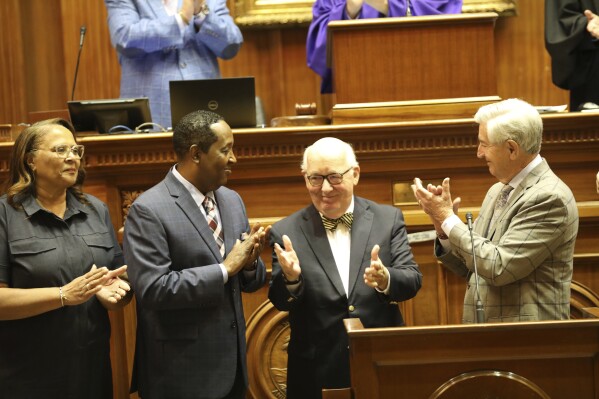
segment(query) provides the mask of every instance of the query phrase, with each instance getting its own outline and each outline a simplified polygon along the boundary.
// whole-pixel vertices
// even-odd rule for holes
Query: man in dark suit
[[[134,379],[142,399],[189,398],[244,398],[247,385],[245,325],[240,291],[251,292],[261,287],[265,280],[265,267],[259,257],[268,230],[257,224],[250,230],[243,202],[237,193],[224,187],[236,159],[233,150],[233,133],[222,117],[210,112],[197,111],[184,117],[174,130],[173,141],[178,161],[163,181],[141,195],[132,205],[125,225],[124,250],[137,300],[137,340]]]
[[[269,298],[277,309],[289,312],[291,336],[288,348],[287,399],[304,399],[321,398],[322,388],[350,387],[348,338],[343,325],[344,318],[359,318],[365,327],[402,326],[404,322],[397,303],[414,297],[421,286],[422,276],[411,252],[401,211],[390,206],[381,205],[353,195],[354,186],[358,184],[360,169],[351,146],[335,138],[322,138],[306,149],[301,169],[313,204],[274,224],[271,233],[271,242],[274,246],[272,273]]]

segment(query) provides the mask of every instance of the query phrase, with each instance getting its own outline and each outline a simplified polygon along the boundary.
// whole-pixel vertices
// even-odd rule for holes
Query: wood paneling
[[[304,148],[321,137],[334,136],[353,144],[361,167],[361,177],[355,193],[385,204],[393,204],[392,187],[395,182],[411,182],[415,175],[429,181],[451,176],[452,194],[462,196],[461,217],[468,210],[476,214],[486,191],[495,181],[482,161],[476,158],[477,138],[473,119],[457,119],[448,121],[421,121],[352,125],[338,125],[298,128],[235,129],[235,151],[238,161],[227,185],[243,197],[250,218],[274,221],[306,206],[310,201],[299,168]],[[580,217],[580,228],[577,242],[574,278],[594,291],[599,292],[598,246],[599,208],[594,182],[599,162],[599,115],[574,113],[544,116],[545,135],[542,153],[556,173],[571,187],[578,202]],[[175,161],[170,133],[142,135],[101,135],[82,137],[78,140],[86,146],[86,167],[88,174],[85,190],[108,203],[115,229],[122,227],[124,207],[122,193],[148,188],[162,179]],[[417,326],[460,323],[465,283],[451,273],[444,273],[433,256],[431,241],[412,244],[413,252],[424,276],[422,289],[414,299],[401,304],[408,325]],[[130,305],[123,312],[112,313],[115,398],[126,398],[132,363],[135,325],[134,308]],[[419,208],[407,205],[402,208],[409,233],[431,230],[430,220]],[[244,295],[244,311],[247,319],[267,301],[268,285],[256,292]],[[0,180],[6,176],[11,143],[0,143]],[[249,347],[267,351],[269,343],[257,341]],[[271,336],[269,331],[254,330],[257,337]],[[270,254],[267,248],[263,254],[264,261],[270,266]],[[259,324],[279,328],[278,324],[260,320]],[[266,312],[273,317],[279,317],[276,312]],[[249,363],[256,362],[250,353]],[[265,399],[262,395],[253,399]]]
[[[239,161],[229,184],[244,197],[250,218],[278,219],[310,203],[298,169],[304,146],[323,136],[336,136],[354,144],[362,169],[362,177],[356,193],[382,203],[392,204],[392,183],[409,182],[417,175],[428,181],[452,176],[452,191],[462,196],[464,207],[474,210],[480,205],[485,191],[494,181],[481,161],[476,159],[476,127],[471,119],[450,122],[408,122],[280,129],[235,130],[236,150]],[[0,123],[26,122],[28,112],[61,109],[70,98],[79,42],[79,27],[87,25],[75,99],[113,98],[118,96],[120,73],[115,51],[110,44],[103,0],[1,0],[0,8]],[[293,115],[295,103],[318,102],[320,113],[328,112],[330,100],[319,95],[319,79],[306,65],[305,54],[306,26],[244,31],[245,43],[239,55],[232,60],[220,63],[224,76],[256,76],[257,94],[263,100],[267,121],[276,116]],[[588,204],[581,209],[581,227],[576,249],[578,257],[574,278],[599,293],[599,270],[592,254],[597,252],[598,208],[594,180],[599,164],[599,119],[591,115],[557,115],[544,117],[546,133],[542,152],[558,175],[573,189],[577,201]],[[169,134],[137,136],[101,136],[84,138],[89,175],[85,190],[107,202],[116,228],[122,227],[121,191],[145,189],[162,179],[174,161]],[[495,56],[498,94],[503,98],[518,97],[539,105],[567,104],[567,93],[551,84],[549,60],[543,45],[543,1],[518,2],[519,16],[498,18],[495,33]],[[464,290],[463,282],[452,275],[443,274],[432,255],[431,242],[412,245],[424,275],[424,285],[416,298],[402,305],[410,325],[444,324],[459,321]],[[133,305],[111,316],[113,327],[113,356],[116,398],[126,398],[132,363],[135,322]],[[431,229],[427,217],[417,210],[408,207],[404,209],[410,232]],[[246,318],[266,300],[266,288],[244,297]],[[5,178],[10,144],[0,143],[0,179]],[[269,254],[265,252],[264,260],[270,263]]]
[[[26,121],[28,112],[66,108],[65,101],[70,98],[79,42],[79,28],[86,24],[87,32],[82,55],[75,99],[115,98],[119,93],[120,70],[115,52],[111,45],[106,20],[106,11],[102,0],[3,0],[0,4],[0,17],[3,22],[0,37],[0,80],[0,123],[15,123]],[[267,121],[274,117],[295,114],[295,103],[318,103],[318,113],[328,113],[331,100],[319,94],[320,78],[306,66],[305,47],[307,27],[294,27],[243,31],[245,42],[237,58],[220,62],[223,76],[256,76],[256,93],[263,101]],[[518,16],[499,17],[495,30],[495,59],[498,93],[502,98],[517,97],[539,105],[567,104],[567,92],[557,88],[551,82],[550,59],[544,48],[543,33],[543,1],[518,1]],[[479,66],[490,60],[478,59]],[[473,74],[478,69],[473,63]]]
[[[503,98],[520,98],[536,105],[549,105],[568,104],[568,92],[558,88],[552,84],[550,58],[544,47],[544,2],[537,0],[530,0],[526,1],[518,1],[518,16],[504,17],[498,19],[495,31],[496,43],[495,42],[498,86],[498,94]]]
[[[83,48],[81,54],[80,65],[75,94],[75,99],[91,99],[114,98],[119,97],[120,70],[115,49],[111,46],[107,20],[107,14],[103,0],[87,0],[83,2],[79,0],[60,0],[62,22],[64,27],[62,40],[64,48],[65,64],[66,84],[64,89],[68,95],[68,99],[71,99],[73,81],[80,39],[80,27],[85,26],[87,31]]]
[[[23,46],[20,50],[25,62],[25,72],[24,81],[20,82],[27,96],[21,98],[15,98],[15,101],[25,101],[27,112],[61,109],[66,108],[67,93],[65,87],[67,80],[65,75],[67,62],[62,34],[64,26],[62,19],[60,4],[57,0],[45,1],[25,0],[20,2],[21,14],[21,30]],[[27,115],[20,115],[20,119],[11,123],[28,121]],[[45,21],[45,23],[35,23],[38,21]],[[73,45],[78,45],[78,39]]]
[[[0,2],[0,120],[0,124],[9,123],[15,124],[22,120],[22,116],[26,114],[27,110],[25,99],[25,87],[24,60],[22,36],[20,32],[21,28],[20,20],[21,16],[20,0],[5,0]]]

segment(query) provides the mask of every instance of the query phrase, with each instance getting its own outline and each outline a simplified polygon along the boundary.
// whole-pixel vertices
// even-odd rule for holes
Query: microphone
[[[82,49],[86,32],[86,27],[84,24],[80,29],[80,38],[79,47],[76,65],[75,70],[73,83],[71,100],[74,100],[74,94],[76,85],[79,66]]]
[[[84,24],[80,29],[80,43],[79,45],[81,49],[83,45],[86,32],[86,27]]]
[[[474,269],[475,281],[476,305],[476,323],[482,323],[485,321],[485,317],[483,305],[480,297],[479,282],[478,283],[479,277],[477,269],[477,264],[473,236],[472,213],[468,212],[467,211],[466,216],[468,227],[470,233],[472,249]]]

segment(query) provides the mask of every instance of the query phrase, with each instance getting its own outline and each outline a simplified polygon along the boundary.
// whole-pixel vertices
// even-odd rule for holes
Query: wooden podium
[[[351,388],[354,399],[431,398],[568,398],[587,399],[599,397],[599,320],[594,319],[542,322],[414,327],[379,329],[364,329],[358,319],[345,319],[350,342]]]
[[[333,21],[328,24],[327,63],[332,68],[337,107],[333,109],[333,124],[339,124],[335,119],[336,108],[343,106],[344,117],[351,108],[357,113],[366,112],[378,118],[371,121],[382,122],[388,119],[380,119],[381,114],[390,115],[400,112],[405,103],[393,105],[393,102],[467,98],[470,104],[473,98],[497,96],[497,85],[495,71],[494,36],[493,31],[497,14],[493,13],[449,15]],[[385,102],[377,112],[370,107],[366,110],[360,104]],[[453,117],[463,117],[463,112],[475,113],[456,104],[449,104],[456,107],[459,114]],[[475,104],[475,111],[481,104]],[[442,117],[447,119],[447,111]],[[353,107],[347,104],[358,104]]]

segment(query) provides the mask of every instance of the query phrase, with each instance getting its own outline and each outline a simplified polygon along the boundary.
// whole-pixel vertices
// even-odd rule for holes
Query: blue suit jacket
[[[197,79],[218,78],[220,74],[217,58],[229,59],[236,55],[243,41],[242,35],[229,13],[225,0],[205,0],[210,10],[197,34],[192,22],[186,29],[182,36],[175,17],[167,15],[162,0],[105,0],[108,13],[108,21],[112,44],[117,50],[121,67],[121,97],[149,97],[153,121],[165,127],[171,126],[171,119],[169,81]]]
[[[221,398],[229,392],[234,381],[238,364],[242,364],[243,378],[247,385],[245,337],[245,323],[242,306],[241,291],[250,292],[259,289],[265,282],[265,266],[260,260],[254,280],[247,281],[243,272],[231,277],[226,285],[219,264],[223,261],[211,230],[199,208],[183,185],[169,172],[164,180],[140,196],[132,205],[125,225],[124,250],[130,278],[137,300],[137,341],[134,377],[142,399],[161,398]],[[250,230],[243,202],[236,192],[221,186],[215,193],[223,228],[226,250],[226,256],[242,233]]]
[[[274,224],[271,233],[271,242],[283,246],[282,235],[288,235],[299,258],[303,282],[299,291],[293,296],[285,286],[280,265],[274,252],[269,299],[278,310],[289,311],[291,335],[288,351],[287,399],[308,399],[321,398],[321,388],[340,388],[350,386],[348,338],[343,325],[343,318],[359,318],[365,327],[381,327],[400,326],[404,324],[397,302],[413,298],[421,287],[422,276],[412,254],[407,238],[406,229],[402,213],[398,209],[373,202],[356,196],[354,206],[354,219],[351,231],[349,294],[345,292],[323,224],[316,208],[312,205]],[[391,275],[390,295],[381,294],[364,283],[363,276],[366,267],[370,266],[371,250],[375,244],[381,245],[379,256]]]

